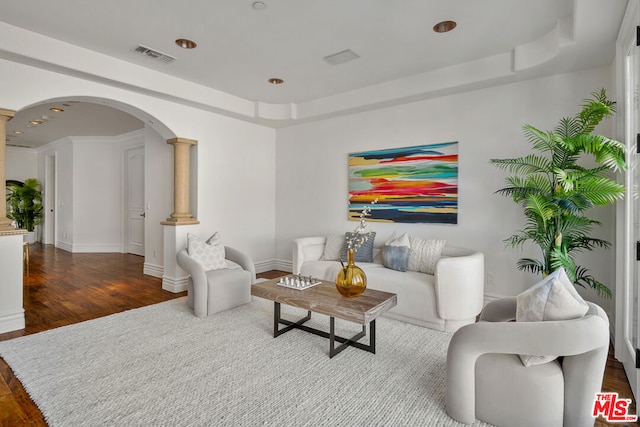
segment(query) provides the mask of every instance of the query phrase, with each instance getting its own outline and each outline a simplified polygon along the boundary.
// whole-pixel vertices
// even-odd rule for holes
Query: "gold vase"
[[[366,276],[363,270],[354,264],[354,251],[350,249],[348,252],[348,261],[347,265],[343,267],[336,277],[336,288],[343,296],[351,298],[351,297],[355,297],[361,294],[365,291],[367,282]]]

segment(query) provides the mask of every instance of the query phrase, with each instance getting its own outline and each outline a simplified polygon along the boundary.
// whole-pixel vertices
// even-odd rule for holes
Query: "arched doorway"
[[[172,210],[173,162],[172,148],[165,141],[175,136],[169,129],[149,114],[130,105],[113,100],[89,97],[67,97],[45,100],[21,109],[7,125],[7,150],[8,156],[7,179],[11,179],[17,173],[35,174],[43,184],[46,216],[39,240],[73,252],[129,252],[135,247],[138,254],[145,257],[144,269],[146,274],[162,278],[163,262],[163,243],[161,223]],[[142,230],[137,239],[131,237]]]

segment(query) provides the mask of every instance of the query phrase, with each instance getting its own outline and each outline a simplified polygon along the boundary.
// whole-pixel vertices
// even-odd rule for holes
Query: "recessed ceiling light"
[[[29,123],[33,125],[39,125],[43,123],[43,121],[41,120],[31,120]]]
[[[51,106],[50,111],[55,112],[57,113],[65,111],[61,108],[57,107],[52,107]]]
[[[21,131],[15,130],[17,131],[12,132],[16,135],[20,135],[24,133]]]
[[[188,39],[181,38],[176,40],[175,41],[176,45],[177,45],[182,48],[187,49],[192,49],[196,47],[197,43],[193,41]]]
[[[434,25],[433,30],[438,33],[443,33],[448,32],[456,28],[457,24],[455,21],[448,20],[437,23],[438,24]]]
[[[267,81],[271,84],[276,85],[283,84],[284,82],[284,80],[280,78],[271,78]]]
[[[264,2],[260,1],[257,1],[252,4],[253,9],[258,10],[262,10],[266,8],[266,4]]]

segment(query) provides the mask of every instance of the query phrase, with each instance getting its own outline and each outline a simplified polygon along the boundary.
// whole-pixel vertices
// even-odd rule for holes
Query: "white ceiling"
[[[277,105],[308,103],[398,80],[515,51],[555,34],[559,48],[557,54],[523,67],[519,79],[608,65],[614,60],[616,38],[627,0],[278,0],[262,0],[267,7],[259,11],[252,7],[253,0],[194,0],[182,2],[171,0],[84,0],[32,0],[28,1],[0,0],[0,21],[37,33],[211,88],[246,100]],[[158,62],[133,51],[139,43],[177,58],[171,63]],[[340,65],[329,65],[323,57],[351,48],[360,58]],[[455,20],[459,26],[451,33],[437,34],[431,28],[441,20]],[[199,43],[195,50],[183,50],[173,42],[179,38],[189,38]],[[266,81],[272,77],[284,78],[285,84],[274,86]],[[57,117],[46,125],[50,130],[63,121]],[[22,119],[22,110],[10,124]],[[68,132],[89,131],[70,127]],[[105,110],[94,112],[104,118]],[[43,111],[30,111],[30,117]],[[74,105],[69,112],[81,110]],[[100,125],[105,120],[92,120]]]
[[[70,136],[118,136],[144,127],[144,123],[132,115],[111,107],[95,103],[71,101],[49,102],[24,109],[18,112],[14,118],[7,123],[7,145],[28,148],[33,148]],[[52,107],[64,109],[64,112],[51,112]],[[36,125],[29,123],[35,120],[43,121],[42,124]],[[15,132],[23,132],[19,135]]]

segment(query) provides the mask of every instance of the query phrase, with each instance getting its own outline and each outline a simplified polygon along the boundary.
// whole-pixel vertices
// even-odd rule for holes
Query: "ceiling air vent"
[[[164,62],[165,63],[169,63],[175,60],[176,58],[167,54],[161,52],[140,44],[134,51],[158,61]]]
[[[343,51],[326,56],[323,59],[332,65],[339,65],[359,58],[360,56],[351,50],[349,49]]]

